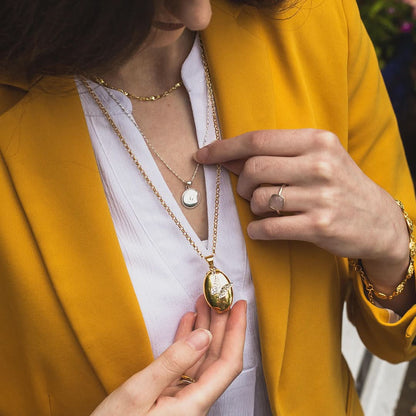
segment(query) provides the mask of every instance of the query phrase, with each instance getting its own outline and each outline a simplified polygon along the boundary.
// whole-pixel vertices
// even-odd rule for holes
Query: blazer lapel
[[[276,72],[276,65],[271,66],[270,51],[261,26],[256,24],[256,19],[249,13],[260,13],[253,9],[235,8],[224,2],[216,2],[212,21],[209,27],[202,35],[213,84],[222,133],[224,139],[249,131],[262,129],[293,128],[308,125],[313,128],[313,111],[293,111],[296,105],[290,104],[291,113],[286,110],[286,101],[294,99],[289,87],[286,93],[284,79],[286,70],[284,63]],[[249,222],[255,220],[247,202],[237,195],[236,190],[237,177],[231,175],[237,208],[245,238],[256,295],[263,364],[270,400],[274,409],[278,409],[278,388],[282,362],[284,355],[290,302],[291,280],[290,253],[290,243],[286,241],[253,241],[247,236],[246,229]],[[277,85],[282,86],[278,94]]]
[[[61,95],[47,94],[52,79],[45,79],[22,100],[22,107],[29,104],[32,110],[25,113],[20,126],[20,141],[12,144],[8,152],[17,155],[8,159],[9,167],[53,286],[71,325],[93,368],[107,391],[112,391],[134,372],[139,370],[153,359],[145,326],[118,243],[104,193],[78,95],[73,82],[69,80],[63,87],[65,92]],[[245,9],[216,1],[212,23],[202,36],[211,73],[222,132],[224,138],[258,129],[299,127],[304,124],[303,112],[294,110],[293,98],[282,90],[277,94],[276,85],[284,86],[285,70],[283,66],[274,79],[270,76],[272,67],[264,39]],[[236,177],[232,177],[237,207],[245,237],[256,294],[263,363],[272,407],[277,408],[278,386],[285,345],[290,299],[291,278],[289,242],[251,241],[245,232],[248,223],[254,219],[247,203],[235,193]],[[285,100],[292,100],[289,113],[285,108]]]
[[[73,81],[59,81],[60,90],[64,92],[60,95],[47,92],[56,81],[46,78],[29,93],[20,104],[23,110],[20,125],[19,140],[12,143],[8,150],[8,163],[16,188],[33,231],[43,260],[52,284],[72,328],[91,364],[108,393],[152,360],[152,354],[143,320],[118,243],[96,163],[80,101]],[[30,111],[24,110],[30,105]]]

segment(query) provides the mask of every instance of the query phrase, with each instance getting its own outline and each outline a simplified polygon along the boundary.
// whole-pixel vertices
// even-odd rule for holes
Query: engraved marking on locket
[[[217,311],[221,313],[229,310],[233,302],[233,293],[232,284],[228,278],[224,273],[217,269],[211,269],[206,275],[204,281],[204,296],[209,306]]]

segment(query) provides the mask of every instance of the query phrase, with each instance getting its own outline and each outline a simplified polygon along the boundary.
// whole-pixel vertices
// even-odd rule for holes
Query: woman
[[[371,351],[392,362],[416,357],[415,290],[408,231],[402,210],[392,198],[400,199],[413,218],[416,209],[411,182],[396,125],[370,43],[361,24],[356,5],[351,2],[301,2],[265,8],[222,1],[196,0],[163,0],[136,4],[80,4],[62,1],[42,7],[36,4],[3,6],[5,29],[2,62],[8,73],[2,90],[1,145],[2,159],[1,272],[2,392],[0,414],[79,415],[195,414],[258,415],[362,415],[350,373],[340,351],[342,308],[347,299],[349,315]],[[214,308],[229,309],[233,292],[235,299],[246,299],[220,315]],[[37,25],[21,31],[29,15]],[[348,268],[347,257],[358,260],[354,270]],[[37,82],[21,82],[21,74]],[[231,172],[232,187],[224,169]]]

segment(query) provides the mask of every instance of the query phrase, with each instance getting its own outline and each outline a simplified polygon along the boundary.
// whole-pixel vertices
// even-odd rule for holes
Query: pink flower
[[[413,24],[410,22],[407,21],[403,22],[400,28],[400,31],[403,33],[409,33],[411,32],[413,28]]]

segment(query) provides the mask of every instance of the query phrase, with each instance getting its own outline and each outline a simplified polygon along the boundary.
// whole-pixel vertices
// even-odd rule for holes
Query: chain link
[[[178,82],[173,86],[167,90],[161,93],[156,95],[146,96],[137,96],[124,90],[120,88],[114,87],[110,85],[103,79],[97,76],[93,77],[97,83],[103,86],[120,92],[126,96],[135,99],[139,101],[146,101],[144,102],[152,101],[156,101],[167,96],[180,87],[183,86],[183,82],[181,81]]]
[[[209,69],[204,48],[201,37],[199,37],[200,48],[205,78],[207,89],[207,94],[210,108],[211,108],[216,140],[221,140],[221,137],[217,115],[213,90]],[[221,165],[217,164],[216,188],[215,203],[213,231],[213,237],[212,252],[215,256],[216,245],[217,239],[217,233],[219,213],[218,207],[219,203],[220,191],[220,181]]]

